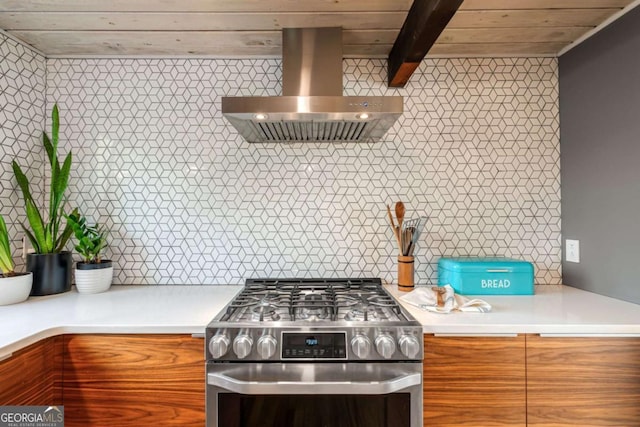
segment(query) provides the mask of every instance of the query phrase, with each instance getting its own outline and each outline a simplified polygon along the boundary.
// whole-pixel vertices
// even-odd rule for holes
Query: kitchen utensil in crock
[[[393,232],[399,246],[400,248],[400,243],[399,229],[396,227],[390,207],[387,203],[387,212],[390,222]]]
[[[395,206],[395,211],[398,223],[398,226],[401,231],[402,227],[405,213],[405,207],[403,203],[404,202],[398,201]]]

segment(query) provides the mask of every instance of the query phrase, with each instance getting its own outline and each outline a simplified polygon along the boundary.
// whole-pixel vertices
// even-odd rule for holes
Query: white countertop
[[[201,334],[209,322],[232,298],[243,287],[239,286],[148,286],[113,286],[108,292],[92,295],[79,295],[75,289],[64,294],[42,297],[32,297],[24,303],[0,307],[0,360],[19,349],[47,337],[66,333]],[[423,325],[424,333],[474,335],[530,333],[548,334],[640,336],[640,305],[630,303],[565,286],[544,285],[536,287],[536,296],[488,296],[482,297],[494,307],[492,313],[460,313],[442,314],[430,313],[409,305],[404,305]],[[403,294],[394,286],[386,286],[396,296]]]
[[[98,294],[80,294],[73,288],[70,292],[42,297],[31,297],[25,302],[13,305],[0,307],[0,324],[4,326],[0,331],[0,359],[5,358],[13,352],[47,337],[68,333],[112,333],[153,334],[157,333],[194,334],[203,334],[206,326],[243,286],[148,286],[112,286],[109,291]]]
[[[573,335],[577,336],[600,335],[640,336],[640,305],[630,303],[563,285],[540,285],[535,287],[535,296],[476,296],[492,305],[491,313],[454,312],[447,314],[432,313],[406,303],[402,304],[423,326],[424,333],[447,335],[481,335],[531,333],[546,335]],[[396,287],[388,284],[387,289],[396,297],[406,294]]]

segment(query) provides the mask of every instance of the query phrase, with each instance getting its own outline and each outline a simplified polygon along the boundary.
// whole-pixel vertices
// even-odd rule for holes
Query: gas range
[[[383,287],[380,279],[372,278],[351,279],[248,279],[243,290],[207,325],[207,360],[213,362],[241,362],[245,361],[278,362],[290,361],[305,362],[412,361],[421,362],[423,357],[422,327]]]

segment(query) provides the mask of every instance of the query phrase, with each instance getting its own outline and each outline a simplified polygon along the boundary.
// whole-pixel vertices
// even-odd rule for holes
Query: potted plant
[[[0,305],[6,305],[18,303],[26,300],[29,296],[32,285],[32,273],[15,273],[14,267],[6,224],[2,216],[0,217]]]
[[[99,293],[108,290],[112,283],[113,271],[112,261],[101,259],[100,253],[107,245],[106,238],[107,232],[105,227],[97,224],[89,226],[85,217],[75,212],[66,216],[68,223],[71,227],[77,241],[76,250],[82,257],[84,261],[76,263],[75,276],[75,282],[78,292],[83,293]]]
[[[27,270],[33,273],[33,283],[31,295],[48,295],[69,291],[71,286],[71,279],[72,257],[70,252],[64,250],[66,243],[70,237],[72,230],[68,225],[63,227],[61,221],[63,216],[64,202],[64,194],[67,187],[72,159],[71,153],[68,154],[61,166],[57,156],[59,129],[59,116],[57,104],[52,110],[52,139],[43,131],[42,140],[51,169],[50,178],[49,212],[47,220],[42,216],[30,191],[28,179],[16,161],[12,161],[12,167],[23,196],[30,230],[22,223],[22,227],[29,239],[35,252],[27,255]]]

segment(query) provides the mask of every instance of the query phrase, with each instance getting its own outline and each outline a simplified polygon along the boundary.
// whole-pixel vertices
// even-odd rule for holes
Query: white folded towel
[[[412,291],[400,297],[400,299],[412,305],[428,311],[440,313],[449,313],[455,310],[466,312],[491,312],[491,305],[485,301],[480,299],[471,299],[455,293],[454,289],[449,285],[445,285],[441,287],[435,286],[417,287]]]

